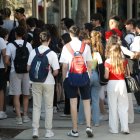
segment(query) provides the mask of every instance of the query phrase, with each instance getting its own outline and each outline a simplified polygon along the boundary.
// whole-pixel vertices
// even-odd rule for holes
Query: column
[[[38,2],[37,1],[39,0],[32,0],[32,13],[33,17],[34,17],[38,18]]]
[[[45,0],[43,1],[44,13],[44,22],[47,23],[47,6],[46,5],[47,1]]]
[[[133,18],[132,17],[132,0],[127,0],[127,19]]]
[[[66,4],[65,6],[65,0],[61,0],[61,5],[60,3],[61,9],[60,7],[61,12],[60,17],[61,19],[64,18],[66,13],[65,12],[65,8]]]

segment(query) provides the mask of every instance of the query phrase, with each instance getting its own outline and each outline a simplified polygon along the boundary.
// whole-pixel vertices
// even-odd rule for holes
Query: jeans
[[[100,118],[100,114],[99,101],[99,95],[101,88],[101,84],[100,86],[98,72],[95,70],[93,70],[91,76],[90,80],[91,82],[91,94],[92,108],[92,119],[94,124],[99,124],[100,119],[98,118]]]

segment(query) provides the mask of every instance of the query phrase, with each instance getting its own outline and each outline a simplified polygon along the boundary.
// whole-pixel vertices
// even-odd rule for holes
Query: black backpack
[[[19,44],[18,44],[14,41],[13,43],[16,48],[16,53],[14,61],[14,65],[16,73],[20,73],[19,74],[23,73],[27,73],[28,72],[27,69],[27,64],[29,56],[29,51],[27,47],[26,46],[27,42],[25,41],[24,40],[23,45]]]
[[[46,79],[48,75],[49,69],[50,63],[49,65],[48,57],[46,56],[51,50],[49,49],[47,50],[43,53],[42,54],[40,53],[39,52],[38,48],[35,48],[36,55],[35,56],[33,59],[33,60],[31,64],[29,74],[30,80],[34,82],[38,82],[42,83],[45,82]]]

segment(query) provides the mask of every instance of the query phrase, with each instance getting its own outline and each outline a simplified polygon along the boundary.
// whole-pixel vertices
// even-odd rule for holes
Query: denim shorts
[[[85,100],[90,99],[91,95],[90,94],[90,83],[87,84],[87,85],[80,87],[75,87],[70,85],[68,79],[69,78],[66,78],[63,83],[63,87],[68,98],[77,98],[78,92],[78,88],[80,92],[80,94],[82,99]]]

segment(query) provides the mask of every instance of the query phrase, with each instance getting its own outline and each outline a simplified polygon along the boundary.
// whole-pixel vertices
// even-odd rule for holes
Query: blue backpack
[[[49,69],[49,65],[50,67],[48,59],[46,55],[52,50],[49,49],[44,52],[45,53],[40,54],[38,48],[35,49],[36,54],[31,64],[30,70],[29,73],[30,80],[34,82],[38,82],[42,83],[45,82],[46,79],[48,75]]]

